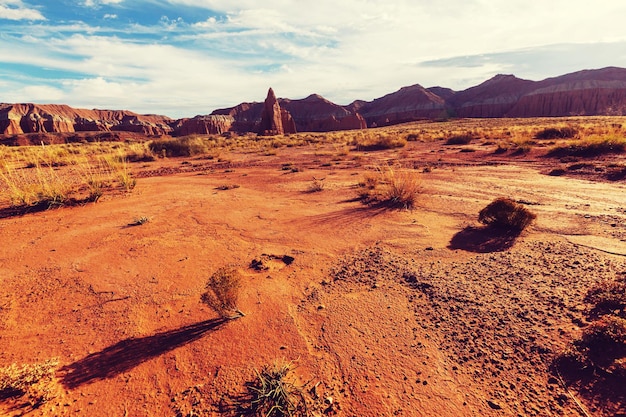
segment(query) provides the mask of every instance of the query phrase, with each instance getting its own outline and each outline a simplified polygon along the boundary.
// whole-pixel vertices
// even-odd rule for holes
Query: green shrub
[[[485,225],[509,231],[514,231],[519,232],[526,228],[537,216],[523,206],[508,198],[498,198],[492,202],[480,211],[478,220]]]

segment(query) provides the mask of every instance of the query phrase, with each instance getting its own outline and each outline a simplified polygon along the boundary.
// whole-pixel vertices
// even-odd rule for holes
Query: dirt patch
[[[219,415],[263,366],[281,360],[294,361],[294,384],[316,388],[317,399],[331,397],[338,416],[425,415],[581,415],[574,400],[549,373],[549,360],[585,327],[584,294],[591,285],[625,269],[622,245],[626,215],[623,183],[569,175],[544,175],[561,162],[545,159],[534,149],[523,156],[494,155],[495,146],[476,143],[476,153],[463,153],[442,143],[410,142],[402,149],[339,153],[333,144],[317,144],[259,152],[225,150],[220,159],[170,158],[133,165],[137,186],[129,193],[105,196],[95,203],[0,218],[0,235],[7,244],[0,246],[0,365],[39,363],[58,357],[57,395],[31,414],[43,416],[86,415]],[[357,198],[362,177],[390,164],[419,174],[422,187],[411,210],[363,205]],[[243,275],[238,307],[246,316],[223,323],[199,300],[209,276],[227,264],[237,266]],[[505,196],[531,206],[538,219],[515,239],[487,234],[478,223],[478,212],[492,200]],[[572,388],[574,395],[597,415],[610,415],[599,401],[591,400]],[[313,178],[325,178],[322,192],[307,193]],[[3,401],[0,413],[18,415]],[[287,162],[298,170],[283,170]]]

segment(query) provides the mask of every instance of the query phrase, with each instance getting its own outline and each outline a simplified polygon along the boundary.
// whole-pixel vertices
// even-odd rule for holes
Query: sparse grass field
[[[297,134],[261,138],[254,135],[200,135],[133,142],[90,143],[0,148],[0,254],[0,367],[4,367],[0,414],[32,413],[36,417],[64,415],[186,415],[297,414],[303,406],[314,415],[436,415],[443,417],[499,414],[506,415],[581,415],[577,401],[601,417],[625,413],[626,394],[596,390],[594,376],[617,378],[624,373],[624,286],[626,227],[624,144],[626,118],[596,118],[424,121],[371,130]],[[572,385],[561,384],[550,365],[563,350],[574,369],[589,379],[566,379]],[[10,209],[38,205],[75,207],[40,213]],[[60,367],[28,368],[11,363],[39,363],[58,357]],[[265,365],[297,361],[298,368]],[[230,409],[232,398],[239,398],[239,410]],[[19,397],[27,407],[14,410]],[[547,175],[558,168],[561,177]]]

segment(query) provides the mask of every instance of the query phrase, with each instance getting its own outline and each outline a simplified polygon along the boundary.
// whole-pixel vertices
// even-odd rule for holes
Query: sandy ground
[[[532,155],[495,158],[487,148],[468,153],[434,144],[409,143],[403,150],[339,154],[328,148],[281,148],[272,155],[237,152],[222,156],[226,161],[171,159],[136,165],[137,187],[128,195],[106,196],[96,203],[0,219],[0,365],[42,362],[53,357],[60,361],[53,399],[28,415],[177,416],[216,415],[254,376],[254,370],[278,360],[295,361],[294,382],[314,386],[320,398],[332,397],[331,415],[366,416],[585,415],[575,398],[590,415],[626,414],[623,398],[603,399],[580,395],[575,387],[567,388],[549,372],[550,362],[585,326],[584,294],[592,284],[626,271],[626,187],[624,181],[608,181],[578,175],[548,176],[555,163]],[[423,191],[415,209],[408,211],[368,207],[355,199],[363,175],[391,162],[420,171]],[[494,240],[480,230],[476,214],[493,199],[504,195],[523,202],[538,215],[536,223],[515,240]],[[239,307],[247,316],[226,323],[199,300],[206,281],[217,267],[236,265],[245,276]],[[1,413],[21,415],[20,400],[1,401]],[[314,178],[324,178],[322,192],[307,192]],[[267,269],[258,271],[249,267],[252,260],[261,260]],[[150,220],[141,226],[128,226],[143,215]],[[289,265],[281,260],[285,254],[295,258]],[[226,185],[239,187],[220,191]]]

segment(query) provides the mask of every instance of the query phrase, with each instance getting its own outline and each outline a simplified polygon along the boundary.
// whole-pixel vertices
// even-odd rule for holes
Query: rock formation
[[[140,115],[127,111],[91,110],[73,108],[66,105],[40,105],[28,103],[29,104],[0,104],[0,134],[48,133],[62,133],[82,131],[126,131],[140,133],[146,135],[156,135],[171,134],[172,128],[168,125],[172,120],[166,116],[148,115]]]
[[[221,134],[230,131],[234,123],[234,119],[232,116],[222,115],[211,115],[203,116],[199,115],[190,119],[180,119],[170,125],[173,127],[175,135],[182,136],[196,134]]]
[[[384,96],[369,102],[354,102],[348,107],[362,115],[367,122],[367,127],[383,126],[422,119],[432,119],[441,117],[445,112],[445,100],[417,84],[412,86],[402,88],[398,91]]]
[[[531,91],[534,86],[534,82],[520,79],[512,75],[498,75],[476,86],[454,94],[447,99],[446,105],[452,115],[459,117],[489,118],[498,117],[504,117],[523,95]]]
[[[320,95],[314,94],[300,100],[293,100],[285,99],[280,102],[281,106],[289,111],[293,117],[298,131],[308,131],[319,132],[339,130],[358,129],[367,128],[364,119],[358,114],[352,112],[344,107],[331,102]]]
[[[626,115],[626,68],[607,67],[603,69],[581,71],[539,81],[524,80],[511,75],[498,75],[476,86],[458,92],[442,87],[424,88],[418,84],[410,86],[371,101],[357,100],[346,106],[340,106],[315,93],[300,100],[278,99],[270,87],[266,101],[242,103],[234,107],[216,110],[209,115],[176,120],[156,115],[141,115],[127,111],[75,109],[66,105],[0,104],[0,134],[8,135],[87,132],[130,132],[147,136],[166,135],[219,134],[227,132],[271,134],[279,134],[312,131],[319,132],[382,126],[423,119],[436,119],[449,116],[478,118],[485,117],[539,117],[585,115]]]
[[[288,111],[282,109],[278,101],[272,88],[269,88],[267,96],[263,105],[263,109],[261,115],[261,120],[258,134],[263,136],[280,135],[287,133],[296,133],[296,128],[292,118]]]

